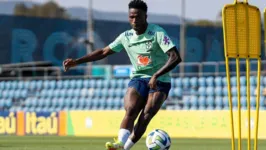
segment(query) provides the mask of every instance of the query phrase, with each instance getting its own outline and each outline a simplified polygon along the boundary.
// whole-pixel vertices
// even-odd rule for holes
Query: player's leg
[[[124,146],[125,150],[129,150],[142,136],[145,132],[147,127],[151,120],[157,113],[160,109],[163,103],[167,97],[169,91],[171,86],[170,83],[164,83],[160,82],[157,85],[158,88],[157,91],[151,90],[146,104],[144,109],[142,111],[139,118],[137,123],[134,127],[133,131],[130,137]]]
[[[124,145],[131,133],[134,125],[134,122],[138,116],[140,112],[144,107],[146,102],[144,97],[147,97],[149,91],[148,90],[147,85],[142,83],[141,79],[134,79],[130,81],[128,89],[124,99],[125,115],[121,123],[120,128],[118,135],[118,141],[117,141],[114,143],[107,142],[106,145],[107,149],[113,149],[113,147],[119,147]]]
[[[142,136],[145,132],[148,125],[151,120],[156,114],[160,109],[166,97],[166,94],[162,92],[157,92],[149,94],[149,97],[146,105],[144,110],[142,112],[137,123],[134,128],[134,131],[132,132],[132,136],[130,137],[132,141],[132,142],[136,143]]]
[[[145,100],[134,87],[129,87],[124,99],[125,115],[121,123],[120,128],[118,139],[119,141],[123,142],[124,145],[125,143],[133,129],[134,123],[140,112],[145,105]]]

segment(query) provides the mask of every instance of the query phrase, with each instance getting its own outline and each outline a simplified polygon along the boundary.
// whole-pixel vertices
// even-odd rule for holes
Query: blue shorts
[[[158,91],[163,92],[168,96],[168,94],[171,88],[171,83],[166,82],[162,82],[157,80],[157,89],[150,89],[149,85],[148,84],[150,80],[150,78],[134,78],[128,83],[128,87],[131,87],[135,89],[143,98],[147,98],[149,94],[149,93],[153,93]]]

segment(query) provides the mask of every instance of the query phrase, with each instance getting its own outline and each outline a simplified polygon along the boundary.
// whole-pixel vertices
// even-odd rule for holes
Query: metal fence
[[[0,76],[4,72],[6,73],[5,76],[0,77],[0,80],[36,80],[43,79],[41,80],[56,79],[56,80],[63,79],[75,79],[98,78],[113,78],[118,78],[113,74],[114,66],[108,65],[94,65],[91,67],[85,66],[78,66],[69,70],[69,72],[64,72],[63,67],[53,66],[55,67],[27,67],[23,68],[17,67],[10,68],[4,66],[0,67]],[[208,62],[198,63],[192,62],[194,63],[180,63],[171,73],[171,77],[186,77],[215,76],[226,76],[225,67],[225,62]],[[257,75],[257,61],[251,61],[250,65],[251,71],[251,75]],[[105,72],[98,74],[93,74],[92,67],[97,68],[98,67],[106,70]],[[241,70],[240,74],[245,75],[246,62],[241,60],[240,65]],[[231,74],[232,76],[236,75],[235,68],[236,64],[233,60],[230,64]],[[262,70],[261,74],[266,76],[266,59],[262,63]],[[186,68],[184,73],[180,73],[180,67]],[[129,78],[129,76],[119,76],[119,78]],[[24,76],[25,72],[31,72],[29,76],[25,75]],[[85,74],[89,70],[90,74]]]

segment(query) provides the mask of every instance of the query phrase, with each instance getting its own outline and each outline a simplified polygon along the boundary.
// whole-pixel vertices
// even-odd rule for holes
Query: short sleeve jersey
[[[115,41],[110,44],[109,46],[112,50],[116,52],[120,52],[121,50],[125,49],[128,55],[133,66],[133,71],[130,78],[138,77],[136,78],[149,78],[161,68],[164,66],[168,59],[166,52],[175,46],[173,42],[167,34],[165,30],[159,26],[154,24],[149,24],[145,32],[141,35],[137,35],[133,29],[124,32],[117,37]],[[168,72],[157,79],[163,82],[170,82],[170,76]]]

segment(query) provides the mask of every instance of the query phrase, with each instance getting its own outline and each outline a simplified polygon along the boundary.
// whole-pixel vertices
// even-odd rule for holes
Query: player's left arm
[[[165,53],[169,56],[168,59],[168,60],[165,65],[154,74],[154,76],[156,79],[161,76],[167,73],[176,67],[182,60],[178,51],[176,47],[174,47],[172,48]]]
[[[169,56],[168,60],[165,65],[154,74],[151,79],[149,83],[149,85],[151,89],[155,89],[157,88],[156,83],[156,82],[158,78],[159,77],[167,73],[176,67],[182,60],[180,56],[179,52],[178,52],[176,47],[174,47],[172,48],[165,53]]]
[[[151,79],[149,83],[150,88],[152,89],[156,89],[156,82],[159,77],[169,72],[177,66],[182,60],[178,51],[175,45],[168,35],[164,29],[160,29],[160,30],[157,34],[156,38],[159,45],[163,52],[165,53],[169,56],[167,61],[164,66],[155,73]]]

